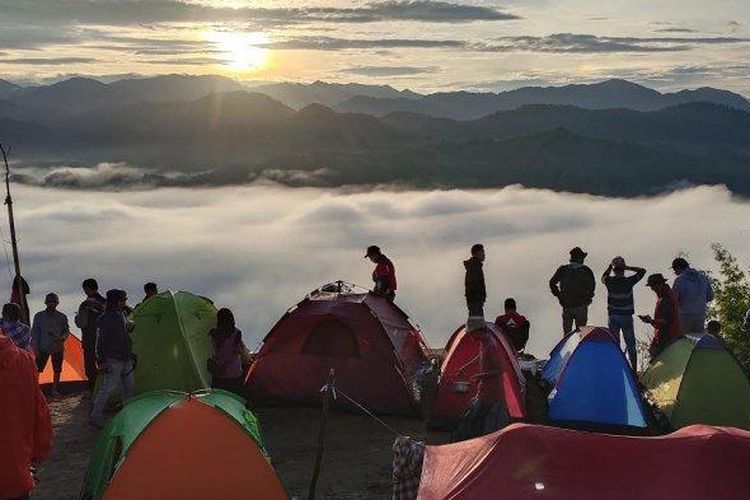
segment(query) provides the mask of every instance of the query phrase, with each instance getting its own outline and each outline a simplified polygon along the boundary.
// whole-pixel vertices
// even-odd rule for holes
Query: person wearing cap
[[[677,301],[680,317],[680,322],[683,334],[691,334],[698,335],[705,332],[705,325],[708,302],[713,301],[713,292],[710,281],[706,274],[692,268],[684,258],[675,258],[672,264],[672,268],[676,276],[672,287]]]
[[[502,365],[499,355],[499,349],[496,338],[488,329],[483,317],[469,317],[466,326],[466,332],[479,342],[479,371],[475,377],[477,388],[476,396],[469,405],[461,420],[459,426],[452,437],[454,442],[473,438],[488,434],[506,426],[511,421],[505,404],[502,380]]]
[[[634,308],[633,287],[645,277],[646,269],[628,266],[623,258],[618,256],[614,258],[602,276],[602,282],[608,290],[608,327],[613,336],[620,342],[620,332],[622,332],[629,360],[632,368],[637,371],[637,352],[633,320]],[[626,272],[632,272],[631,276],[626,276]]]
[[[570,262],[559,267],[549,281],[549,286],[552,293],[558,300],[562,308],[563,336],[573,331],[573,323],[576,329],[586,325],[588,321],[588,307],[592,302],[595,291],[595,280],[594,275],[590,268],[583,263],[588,254],[579,247],[575,247],[570,252]]]
[[[113,289],[108,291],[106,295],[106,312],[99,318],[97,326],[96,356],[99,375],[102,379],[94,400],[90,417],[90,424],[96,427],[102,427],[104,423],[103,411],[111,395],[120,383],[122,388],[122,400],[124,404],[132,395],[134,386],[134,361],[130,332],[134,329],[134,324],[127,320],[124,312],[127,300],[127,294],[122,290]]]
[[[397,284],[394,264],[388,257],[383,254],[378,246],[373,245],[368,247],[365,257],[370,259],[376,266],[373,272],[372,277],[374,284],[374,292],[384,297],[390,301],[394,301],[397,288]]]
[[[463,262],[465,269],[465,297],[467,305],[468,313],[470,317],[484,317],[484,306],[487,296],[483,268],[483,264],[486,258],[485,248],[482,244],[476,243],[471,248],[471,257]]]
[[[639,315],[639,318],[645,323],[653,326],[654,330],[653,338],[649,348],[649,352],[652,361],[675,339],[681,335],[679,314],[676,300],[672,290],[661,273],[649,275],[646,285],[658,296],[653,319],[650,315]]]
[[[53,370],[53,384],[50,396],[54,398],[59,396],[58,388],[61,374],[64,356],[64,343],[70,333],[67,315],[57,310],[59,303],[59,297],[54,293],[48,293],[45,299],[46,310],[36,313],[33,320],[31,330],[32,344],[36,353],[37,368],[39,373],[43,372],[51,357]]]

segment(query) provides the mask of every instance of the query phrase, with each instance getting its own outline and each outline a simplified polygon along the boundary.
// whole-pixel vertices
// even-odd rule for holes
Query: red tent
[[[687,427],[667,436],[655,437],[632,437],[598,434],[541,426],[515,424],[505,429],[483,437],[454,444],[426,447],[418,500],[472,499],[476,500],[500,498],[527,499],[551,498],[560,499],[601,499],[616,500],[677,498],[684,500],[713,498],[720,499],[745,499],[750,491],[750,476],[746,471],[750,458],[750,433],[733,428],[721,428],[699,425]]]
[[[473,337],[467,334],[464,325],[453,334],[447,344],[445,357],[441,366],[441,375],[438,394],[433,407],[432,424],[438,426],[450,426],[456,423],[463,413],[476,393],[476,383],[473,378],[479,372],[479,342]],[[487,327],[496,337],[503,372],[497,376],[502,378],[507,409],[510,417],[520,419],[525,416],[524,398],[525,388],[525,380],[513,348],[502,333],[500,328],[493,323],[487,322]]]
[[[61,375],[61,383],[82,383],[87,381],[84,366],[83,350],[81,342],[78,338],[71,334],[65,339],[64,352],[63,369]],[[39,374],[39,382],[41,385],[53,383],[53,370],[51,360],[48,360],[45,370]]]
[[[267,335],[247,378],[247,395],[256,404],[287,404],[318,405],[321,400],[320,391],[331,368],[336,369],[336,387],[371,410],[388,413],[411,413],[414,409],[416,397],[413,385],[415,373],[427,360],[424,340],[421,332],[402,310],[382,297],[338,283],[326,286],[314,292],[286,313]],[[346,408],[350,405],[340,396],[335,403]]]

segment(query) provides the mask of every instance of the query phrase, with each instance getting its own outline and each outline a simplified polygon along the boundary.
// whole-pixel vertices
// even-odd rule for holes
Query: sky
[[[72,75],[87,75],[109,80],[126,76],[164,74],[220,74],[248,82],[325,80],[339,82],[386,83],[423,92],[457,90],[498,91],[529,85],[554,85],[622,77],[666,91],[710,85],[750,95],[750,3],[746,0],[351,0],[0,0],[0,77],[20,83],[50,82]]]
[[[360,192],[254,185],[239,187],[194,190],[173,189],[121,192],[72,191],[16,186],[14,196],[24,276],[31,282],[31,311],[41,310],[45,293],[55,292],[61,295],[61,309],[72,317],[82,298],[80,282],[91,275],[98,279],[102,289],[125,288],[133,305],[142,299],[142,284],[153,279],[163,289],[185,290],[212,298],[218,307],[232,307],[249,348],[255,348],[277,320],[314,288],[339,279],[370,287],[372,264],[363,257],[366,246],[377,243],[396,265],[399,284],[397,301],[422,328],[431,347],[443,347],[452,332],[466,320],[462,264],[474,242],[486,244],[487,318],[494,318],[506,297],[516,297],[520,310],[532,323],[529,350],[543,359],[562,336],[559,305],[546,284],[557,267],[567,261],[569,248],[580,245],[590,253],[587,262],[599,277],[613,256],[622,255],[629,263],[673,278],[669,267],[674,256],[684,253],[697,268],[713,270],[711,242],[720,242],[732,251],[746,270],[750,265],[747,237],[750,230],[750,203],[734,198],[722,187],[699,187],[660,197],[624,200],[510,187],[501,190],[391,191]],[[655,297],[642,283],[636,287],[636,309],[638,314],[653,314]],[[600,284],[590,314],[590,324],[606,325],[606,296]],[[650,329],[639,322],[635,328],[640,340],[649,341]],[[0,271],[0,288],[10,289],[10,272]],[[7,223],[2,221],[3,239],[7,240]]]

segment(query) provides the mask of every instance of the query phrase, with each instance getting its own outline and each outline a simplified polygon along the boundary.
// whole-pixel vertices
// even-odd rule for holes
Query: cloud
[[[69,57],[47,58],[39,58],[28,57],[24,58],[14,58],[0,59],[0,64],[13,64],[18,65],[41,66],[71,65],[76,64],[84,64],[98,62],[98,59],[86,57]]]
[[[743,26],[743,24],[737,21],[729,21],[727,24],[728,29],[729,28],[730,32],[735,33],[739,31]]]
[[[362,39],[344,38],[321,36],[301,36],[297,37],[290,37],[282,40],[274,41],[263,46],[277,50],[314,50],[329,51],[353,49],[392,48],[467,48],[467,42],[456,40],[426,39],[396,38]]]
[[[356,67],[345,68],[339,71],[339,73],[348,74],[371,77],[385,77],[404,76],[426,74],[438,73],[442,69],[437,66],[417,67],[419,66],[354,66]]]
[[[687,28],[672,27],[670,28],[664,28],[655,30],[655,32],[660,33],[697,33],[698,31],[693,29]]]

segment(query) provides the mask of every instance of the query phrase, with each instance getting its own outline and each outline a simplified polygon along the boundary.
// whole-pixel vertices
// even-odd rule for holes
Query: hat
[[[571,257],[575,258],[576,257],[586,257],[588,254],[585,252],[579,247],[576,247],[569,251]]]
[[[53,293],[48,293],[45,298],[45,304],[53,303],[59,303],[59,298],[57,294]]]
[[[481,316],[472,316],[468,318],[466,325],[466,331],[470,334],[476,331],[482,330],[486,330],[486,324],[484,318]]]
[[[372,245],[367,248],[366,255],[363,257],[367,258],[371,256],[380,255],[381,251],[379,247],[375,245]]]
[[[648,276],[647,280],[646,285],[650,287],[655,285],[667,283],[667,281],[661,273],[655,273],[657,274],[652,274]]]

